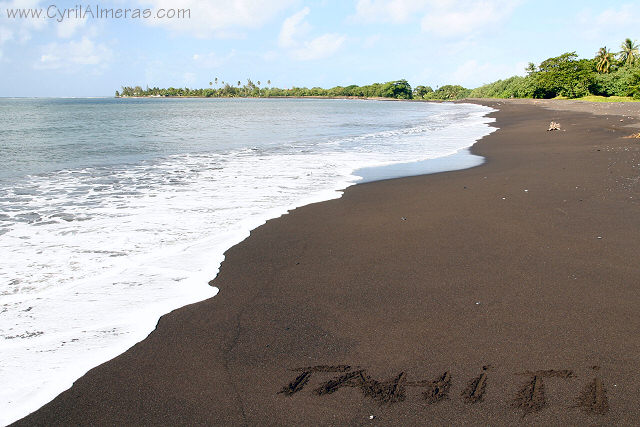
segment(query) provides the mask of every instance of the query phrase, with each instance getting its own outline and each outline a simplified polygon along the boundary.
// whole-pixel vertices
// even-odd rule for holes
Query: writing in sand
[[[368,374],[366,369],[357,366],[343,365],[315,365],[291,370],[300,373],[277,393],[287,396],[291,396],[303,390],[313,378],[322,375],[324,380],[313,389],[312,393],[317,396],[323,396],[335,393],[342,388],[349,387],[359,389],[365,397],[373,399],[381,403],[393,404],[406,400],[408,388],[423,389],[419,396],[428,406],[449,399],[454,375],[447,371],[431,379],[410,381],[405,372],[401,372],[390,379],[379,381]],[[523,411],[523,416],[543,410],[550,403],[546,391],[545,381],[552,383],[551,379],[572,381],[578,377],[573,370],[552,370],[525,371],[514,374],[526,378],[512,399],[512,405]],[[582,386],[575,399],[574,408],[579,408],[590,414],[605,415],[609,409],[606,387],[596,373],[593,378]],[[470,404],[478,404],[484,401],[490,382],[491,365],[486,365],[478,375],[468,381],[459,395],[461,401]],[[591,368],[596,372],[601,368],[595,366]],[[327,374],[333,374],[330,379],[326,379]]]

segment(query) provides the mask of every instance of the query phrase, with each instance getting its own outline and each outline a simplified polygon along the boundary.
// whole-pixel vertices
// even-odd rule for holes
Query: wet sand
[[[69,390],[15,425],[147,425],[151,424],[278,425],[390,425],[637,424],[640,411],[640,140],[622,138],[638,131],[627,126],[640,118],[640,106],[623,106],[632,110],[596,116],[584,111],[551,110],[533,102],[480,101],[501,110],[493,115],[500,130],[478,142],[471,151],[487,158],[486,164],[471,169],[363,184],[347,189],[343,198],[300,208],[253,231],[248,239],[229,250],[215,283],[221,292],[212,299],[176,310],[161,319],[155,332],[122,355],[90,371]],[[562,131],[546,132],[551,120],[561,123]]]

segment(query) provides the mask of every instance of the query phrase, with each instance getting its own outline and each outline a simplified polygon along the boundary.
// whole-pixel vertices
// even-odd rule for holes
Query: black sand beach
[[[152,335],[120,356],[90,371],[64,394],[14,425],[429,425],[597,424],[635,425],[640,415],[640,152],[640,139],[623,138],[639,130],[625,126],[640,118],[640,104],[609,106],[529,101],[479,101],[500,110],[495,115],[500,130],[478,142],[471,152],[487,157],[486,164],[471,169],[357,185],[346,190],[343,198],[300,208],[253,231],[248,239],[229,250],[214,285],[221,289],[215,298],[174,311],[162,318]],[[561,123],[561,131],[546,132],[551,120]]]

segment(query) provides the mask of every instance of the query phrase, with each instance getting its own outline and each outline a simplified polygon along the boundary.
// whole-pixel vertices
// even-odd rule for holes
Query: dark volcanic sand
[[[621,138],[637,131],[613,116],[592,116],[585,112],[551,111],[529,103],[483,102],[501,109],[494,115],[501,130],[477,143],[472,152],[488,157],[485,165],[467,170],[366,184],[348,188],[343,198],[300,208],[255,230],[247,240],[228,251],[215,285],[221,289],[217,297],[174,311],[161,319],[156,330],[145,340],[117,358],[90,371],[70,389],[17,425],[114,425],[169,424],[281,425],[550,424],[638,424],[640,413],[640,140]],[[559,121],[565,131],[546,132],[550,120]]]

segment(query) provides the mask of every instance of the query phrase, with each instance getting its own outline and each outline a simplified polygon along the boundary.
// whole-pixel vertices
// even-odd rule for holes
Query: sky
[[[625,38],[640,39],[640,1],[456,0],[317,0],[120,0],[93,2],[45,0],[0,0],[0,97],[21,97],[111,96],[123,85],[148,87],[209,87],[209,81],[244,82],[248,79],[278,87],[360,85],[406,78],[412,86],[458,84],[471,88],[517,74],[523,75],[528,62],[537,63],[570,50],[590,59],[602,45],[616,52]],[[7,10],[18,8],[41,9],[41,18],[9,18]],[[95,9],[130,9],[126,18],[113,15],[99,16]],[[189,9],[189,16],[168,18],[164,16]],[[137,8],[142,17],[132,17]]]

